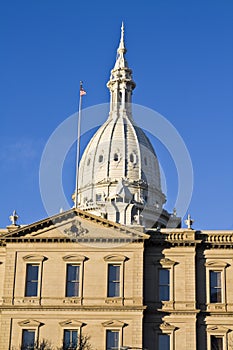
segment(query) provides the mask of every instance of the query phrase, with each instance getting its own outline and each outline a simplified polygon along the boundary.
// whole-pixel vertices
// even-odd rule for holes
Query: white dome
[[[153,148],[149,140],[141,128],[136,125],[133,120],[131,106],[132,94],[135,84],[132,78],[132,72],[129,68],[125,57],[126,49],[124,43],[124,29],[122,26],[122,31],[117,60],[111,72],[111,76],[107,85],[110,91],[110,111],[108,119],[97,131],[88,144],[84,152],[79,165],[78,187],[76,205],[84,210],[88,210],[97,215],[104,215],[110,220],[129,225],[134,224],[153,225],[153,222],[157,221],[163,210],[163,205],[165,202],[165,197],[161,189],[159,164]]]
[[[131,193],[131,198],[138,202],[145,201],[152,205],[155,204],[163,205],[164,201],[164,197],[161,190],[160,173],[158,161],[152,145],[142,129],[135,125],[131,119],[126,116],[120,116],[116,119],[109,117],[107,121],[100,127],[90,141],[84,152],[80,163],[79,172],[79,202],[82,207],[91,202],[102,201],[113,196],[118,194],[119,189],[117,185],[122,179]]]

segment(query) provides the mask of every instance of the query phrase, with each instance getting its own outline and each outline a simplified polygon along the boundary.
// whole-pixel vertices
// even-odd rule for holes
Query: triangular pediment
[[[94,243],[112,241],[112,242],[116,241],[128,241],[143,240],[149,238],[148,235],[129,227],[116,223],[110,221],[86,212],[76,209],[73,209],[35,223],[21,227],[12,232],[10,232],[2,237],[1,238],[7,241],[24,240],[31,240],[35,241],[39,240],[43,241],[48,240],[52,242],[64,241],[85,242],[90,241]]]
[[[70,319],[65,321],[59,322],[60,326],[65,327],[74,327],[79,328],[85,325],[84,323],[78,320],[74,319],[70,320]]]
[[[36,328],[41,326],[42,325],[44,324],[36,320],[32,319],[27,319],[19,322],[18,321],[18,325],[22,327],[28,327],[26,328],[34,327]]]
[[[122,328],[127,325],[127,324],[119,320],[108,320],[110,321],[103,322],[102,325],[103,327],[112,328],[110,327]]]

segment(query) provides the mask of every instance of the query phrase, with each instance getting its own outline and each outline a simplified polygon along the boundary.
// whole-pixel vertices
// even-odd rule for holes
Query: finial
[[[121,33],[121,37],[119,46],[118,50],[118,54],[120,54],[122,51],[122,53],[126,53],[127,50],[126,50],[124,42],[124,24],[122,20]]]
[[[16,212],[16,211],[15,209],[10,217],[9,215],[10,222],[11,220],[12,225],[17,226],[17,221],[19,217]]]
[[[190,214],[188,214],[188,216],[186,220],[185,221],[186,226],[187,224],[188,229],[191,229],[194,222],[194,220],[192,219]]]

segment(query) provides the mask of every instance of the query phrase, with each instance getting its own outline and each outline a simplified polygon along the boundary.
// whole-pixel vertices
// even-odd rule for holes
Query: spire
[[[125,40],[124,36],[125,32],[124,23],[122,22],[121,30],[121,34],[119,46],[117,50],[117,56],[116,61],[114,67],[111,72],[110,80],[108,81],[107,86],[109,88],[111,96],[111,101],[110,114],[111,116],[111,112],[123,110],[124,111],[128,110],[128,116],[131,116],[131,106],[130,108],[131,101],[132,91],[136,86],[132,78],[132,73],[131,69],[129,69],[127,61],[125,57],[127,50],[125,46]]]
[[[127,49],[125,48],[124,37],[124,24],[122,20],[121,33],[121,35],[120,42],[118,50],[117,49],[118,54],[123,53],[123,54],[127,52]]]
[[[128,68],[128,64],[125,58],[125,53],[126,55],[127,50],[125,46],[124,37],[124,24],[122,21],[121,32],[121,36],[119,46],[117,50],[117,57],[116,62],[114,68],[115,69]]]

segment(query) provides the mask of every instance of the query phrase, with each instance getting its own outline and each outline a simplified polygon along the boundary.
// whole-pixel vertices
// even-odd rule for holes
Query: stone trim
[[[60,326],[64,328],[65,327],[80,328],[86,324],[81,321],[74,319],[69,320],[68,318],[68,320],[60,322],[59,323]]]
[[[71,254],[69,255],[63,256],[62,259],[66,262],[82,262],[88,259],[86,256],[80,255]]]
[[[108,255],[104,257],[104,261],[109,262],[123,262],[129,259],[129,258],[123,255],[116,255],[110,254],[112,255]]]
[[[35,254],[36,255],[28,255],[23,257],[23,260],[27,262],[43,262],[43,261],[48,259],[44,256]]]
[[[106,328],[113,328],[117,327],[118,328],[122,328],[126,326],[127,326],[127,324],[121,321],[117,320],[108,320],[110,321],[106,321],[102,323],[102,326]]]

